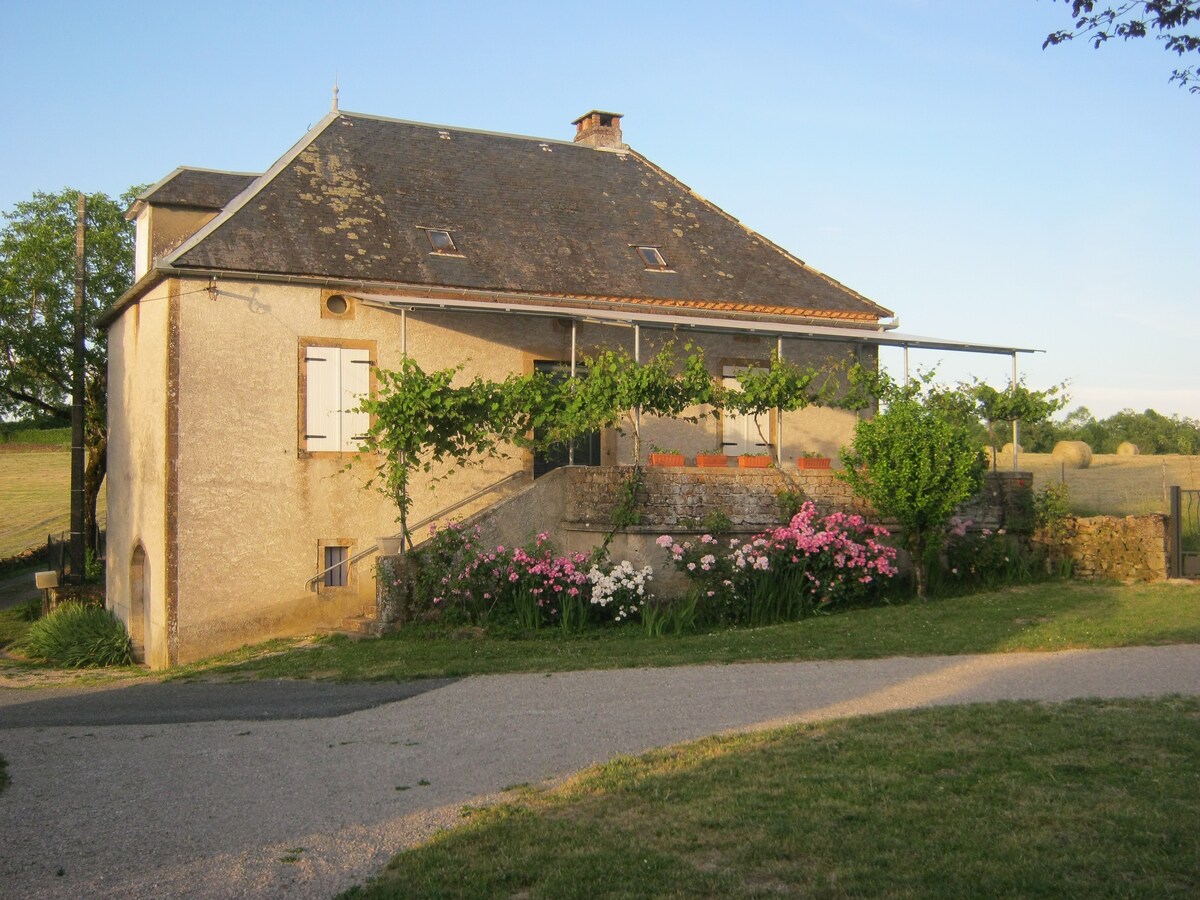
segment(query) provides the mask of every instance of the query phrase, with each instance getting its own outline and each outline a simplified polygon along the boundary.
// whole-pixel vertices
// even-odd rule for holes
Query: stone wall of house
[[[706,468],[649,468],[645,471],[637,505],[641,525],[665,529],[685,527],[702,528],[704,520],[718,513],[728,517],[736,532],[761,530],[781,522],[780,493],[785,492],[813,501],[822,515],[837,511],[859,514],[878,521],[877,513],[831,470]],[[1032,479],[1028,472],[988,472],[980,495],[959,507],[959,516],[971,519],[976,528],[1003,528],[1027,535],[1032,529]],[[581,468],[571,469],[564,521],[574,524],[603,525],[610,523],[631,467]]]
[[[781,522],[780,492],[791,491],[812,500],[823,513],[838,511],[869,512],[864,503],[830,470],[796,470],[680,467],[668,468],[649,467],[644,473],[636,504],[641,526],[660,529],[703,528],[703,522],[717,516],[727,517],[735,532],[758,531]],[[565,520],[573,525],[608,526],[620,500],[622,486],[631,473],[631,467],[571,468]]]
[[[1051,555],[1064,555],[1071,561],[1073,574],[1078,577],[1112,579],[1126,581],[1158,581],[1168,578],[1169,529],[1167,515],[1150,514],[1141,516],[1119,517],[1112,516],[1072,517],[1063,520],[1063,540],[1057,547],[1045,533],[1034,534],[1034,541],[1045,545],[1049,543]]]
[[[960,506],[956,512],[959,517],[972,520],[973,528],[1002,529],[1026,535],[1033,531],[1033,505],[1032,476],[1029,472],[991,471],[986,473],[983,488],[979,495]]]

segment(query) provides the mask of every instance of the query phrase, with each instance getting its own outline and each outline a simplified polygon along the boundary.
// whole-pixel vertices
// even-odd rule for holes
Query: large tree
[[[1124,40],[1143,38],[1152,34],[1163,43],[1164,49],[1183,57],[1187,54],[1200,53],[1200,0],[1128,0],[1099,8],[1096,0],[1063,0],[1071,4],[1074,27],[1069,30],[1059,30],[1048,35],[1043,44],[1043,48],[1064,43],[1079,38],[1088,39],[1096,49],[1115,37]],[[1193,93],[1200,93],[1200,67],[1194,64],[1174,70],[1169,81],[1175,81]]]
[[[77,190],[64,189],[55,193],[36,193],[4,214],[5,223],[0,232],[0,414],[4,418],[50,418],[70,424]],[[136,190],[132,189],[118,200],[99,193],[87,197],[85,336],[85,446],[87,453],[84,489],[86,546],[94,551],[97,497],[106,471],[106,335],[95,326],[96,317],[130,286],[133,276],[133,229],[122,214]]]

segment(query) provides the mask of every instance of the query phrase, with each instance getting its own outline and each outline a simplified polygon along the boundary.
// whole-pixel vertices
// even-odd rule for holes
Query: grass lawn
[[[70,449],[52,449],[23,450],[20,445],[4,445],[0,450],[0,494],[4,499],[4,514],[0,518],[0,559],[13,556],[29,548],[44,545],[48,533],[56,534],[70,529]],[[97,507],[97,517],[103,524],[106,508],[106,490],[102,487]]]
[[[801,726],[744,736],[708,739],[598,766],[553,791],[513,790],[511,802],[470,813],[465,824],[397,857],[367,886],[345,896],[374,898],[813,897],[1197,897],[1200,886],[1200,697],[1141,701],[1078,701],[1057,705],[1018,703],[924,710]]]
[[[0,610],[0,649],[4,649],[25,636],[31,623],[24,619],[20,610],[16,608]]]
[[[446,677],[505,672],[528,672],[761,661],[833,659],[1112,647],[1149,644],[1200,643],[1200,584],[1113,585],[1082,582],[1052,582],[961,597],[848,611],[785,625],[650,639],[637,627],[601,630],[568,638],[555,629],[524,635],[490,636],[466,629],[457,636],[440,629],[394,634],[377,640],[355,641],[339,637],[323,638],[297,649],[292,642],[274,642],[173,671],[168,677],[310,678],[346,681]]]

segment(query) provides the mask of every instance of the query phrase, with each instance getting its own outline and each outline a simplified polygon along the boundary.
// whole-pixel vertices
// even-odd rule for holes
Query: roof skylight
[[[434,253],[441,254],[460,254],[460,253],[451,234],[448,230],[439,229],[425,228],[424,230],[432,248]]]
[[[635,248],[639,256],[647,269],[660,270],[664,270],[668,269],[668,265],[659,248],[655,246],[643,245],[638,245]]]

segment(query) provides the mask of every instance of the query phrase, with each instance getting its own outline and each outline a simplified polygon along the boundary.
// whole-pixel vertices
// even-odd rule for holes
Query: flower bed
[[[881,542],[889,534],[883,527],[868,524],[861,516],[835,513],[817,521],[815,505],[806,501],[787,525],[758,534],[744,543],[733,539],[725,550],[713,535],[702,535],[698,544],[677,542],[665,534],[656,543],[670,553],[673,563],[694,583],[694,591],[717,620],[758,626],[797,619],[814,612],[867,599],[881,586],[896,575],[896,549]]]
[[[725,545],[710,533],[682,544],[665,534],[656,540],[692,585],[679,597],[656,596],[651,589],[654,576],[652,566],[635,567],[629,560],[611,561],[603,552],[559,554],[543,532],[525,547],[482,546],[479,529],[455,524],[431,527],[431,539],[415,553],[414,593],[418,607],[430,618],[475,624],[508,624],[527,631],[554,624],[571,633],[596,626],[640,622],[649,634],[682,633],[697,624],[745,624],[756,626],[797,619],[815,612],[868,599],[895,575],[895,549],[881,542],[887,530],[866,523],[860,516],[836,513],[817,520],[814,504],[806,501],[787,525],[761,532],[744,543],[734,538]]]

